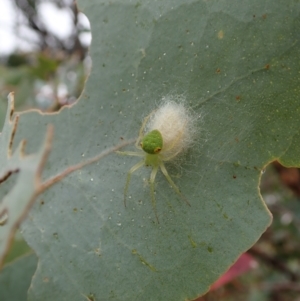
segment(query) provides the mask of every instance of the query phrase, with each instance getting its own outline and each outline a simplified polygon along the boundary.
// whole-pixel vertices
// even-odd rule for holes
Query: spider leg
[[[127,156],[131,156],[144,157],[144,153],[140,152],[136,152],[126,151],[125,152],[121,151],[116,151],[116,153],[122,155]]]
[[[175,191],[187,204],[187,205],[191,206],[189,202],[186,198],[180,191],[179,189],[173,181],[167,171],[163,162],[161,162],[160,165],[159,165],[162,172],[166,178],[169,183]]]
[[[153,166],[153,168],[151,172],[150,179],[150,183],[151,197],[153,209],[158,223],[159,223],[158,215],[157,214],[156,207],[155,190],[155,178],[158,171],[158,166]]]
[[[126,208],[126,199],[129,186],[132,173],[133,173],[137,170],[144,165],[144,160],[140,161],[132,167],[129,171],[127,175],[126,183],[124,189],[124,205]]]

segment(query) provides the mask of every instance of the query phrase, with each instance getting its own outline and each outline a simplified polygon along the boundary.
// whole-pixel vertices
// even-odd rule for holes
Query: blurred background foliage
[[[36,108],[44,111],[51,112],[59,110],[61,106],[73,103],[79,96],[83,88],[91,63],[88,53],[88,49],[90,38],[90,27],[87,18],[79,11],[73,1],[66,0],[62,1],[26,0],[11,0],[10,4],[14,11],[13,21],[9,28],[2,27],[17,43],[10,53],[0,53],[0,119],[2,123],[6,108],[7,96],[9,92],[14,91],[16,108],[18,111],[31,108]],[[61,32],[52,28],[48,20],[43,16],[48,13],[57,17],[60,13],[66,20],[68,29],[62,29],[67,26],[63,23]],[[5,44],[6,40],[2,38],[1,42]],[[60,21],[53,18],[53,23]]]
[[[62,106],[74,103],[82,91],[86,79],[91,67],[91,60],[88,53],[88,49],[90,41],[90,27],[87,19],[77,8],[74,2],[70,0],[11,0],[11,4],[15,13],[12,30],[9,34],[17,41],[16,46],[8,53],[0,53],[0,120],[2,124],[7,106],[7,96],[9,92],[14,91],[17,111],[35,108],[48,112],[58,111]],[[248,252],[248,260],[241,259],[238,264],[240,269],[232,269],[222,276],[220,283],[204,296],[198,299],[207,301],[214,300],[266,300],[279,301],[300,300],[300,206],[300,174],[297,168],[285,168],[275,161],[267,167],[263,175],[260,187],[261,193],[274,218],[273,223],[256,244]],[[41,8],[46,13],[64,12],[68,19],[71,26],[68,35],[62,36],[60,31],[51,30],[51,24],[41,15]],[[7,265],[25,254],[32,253],[20,233],[16,237],[11,251],[6,260]],[[249,258],[253,260],[249,265]],[[54,17],[53,22],[57,22]]]

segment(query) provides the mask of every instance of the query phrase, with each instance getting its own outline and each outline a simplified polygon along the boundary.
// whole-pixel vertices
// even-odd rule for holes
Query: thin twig
[[[83,162],[77,164],[66,169],[59,174],[47,180],[39,186],[39,193],[43,192],[43,191],[52,186],[56,183],[62,180],[63,178],[77,170],[81,169],[86,166],[96,162],[103,158],[104,157],[122,148],[123,147],[135,142],[136,139],[131,139],[129,140],[124,142],[114,147],[108,149],[102,152],[98,155]]]

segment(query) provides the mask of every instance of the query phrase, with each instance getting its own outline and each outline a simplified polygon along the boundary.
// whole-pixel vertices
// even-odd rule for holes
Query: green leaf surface
[[[27,301],[27,292],[31,283],[31,279],[36,269],[37,265],[37,258],[33,253],[28,255],[24,256],[5,266],[1,272],[0,277],[0,300],[5,301]]]
[[[40,115],[36,112],[27,112],[22,115],[18,138],[29,138],[29,150],[40,144],[47,124],[52,123],[55,129],[53,150],[44,177],[49,177],[116,144],[122,139],[137,137],[143,118],[156,108],[162,98],[184,96],[187,103],[199,117],[197,143],[174,164],[167,165],[168,172],[192,205],[188,207],[169,186],[162,175],[158,175],[156,188],[157,208],[160,224],[157,224],[150,199],[149,185],[143,179],[149,178],[150,169],[144,168],[133,174],[129,188],[127,207],[123,206],[123,194],[127,171],[137,162],[137,158],[112,155],[98,163],[85,168],[73,174],[46,192],[30,213],[30,217],[23,226],[23,236],[39,256],[39,265],[29,292],[29,300],[87,300],[90,295],[96,300],[185,300],[194,298],[208,290],[210,285],[246,250],[254,244],[272,220],[269,212],[261,199],[258,187],[262,170],[271,160],[283,158],[295,166],[299,166],[298,146],[300,105],[299,100],[299,6],[296,0],[257,1],[124,1],[116,2],[91,0],[79,2],[79,6],[91,21],[93,39],[91,50],[93,67],[84,92],[76,105],[61,110],[59,114]]]
[[[40,181],[40,175],[49,151],[50,145],[50,136],[47,135],[45,141],[35,154],[28,155],[24,153],[25,145],[25,140],[20,141],[14,151],[12,149],[13,142],[19,118],[18,115],[12,117],[14,105],[13,92],[8,96],[8,106],[4,126],[0,138],[1,167],[0,176],[1,189],[0,194],[2,200],[0,204],[0,268],[3,266],[4,258],[7,253],[17,228],[38,194]]]
[[[8,255],[5,258],[5,260],[4,265],[13,261],[22,256],[31,252],[32,254],[32,251],[24,240],[20,233],[18,232],[16,232],[14,236],[14,240],[12,244],[11,245]]]

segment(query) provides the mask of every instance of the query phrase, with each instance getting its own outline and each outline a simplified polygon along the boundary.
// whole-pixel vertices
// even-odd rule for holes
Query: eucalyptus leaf
[[[152,207],[148,181],[151,169],[145,167],[133,174],[128,193],[130,197],[125,208],[123,203],[126,174],[138,159],[114,154],[69,176],[46,192],[30,212],[30,217],[22,227],[24,237],[39,257],[39,264],[29,292],[29,300],[189,300],[205,293],[209,287],[240,255],[255,243],[271,222],[271,216],[260,196],[259,185],[261,174],[268,163],[281,157],[299,167],[298,145],[300,104],[299,100],[299,6],[296,0],[257,1],[220,1],[108,1],[78,1],[79,6],[91,22],[93,40],[90,52],[93,63],[92,71],[79,101],[73,106],[62,109],[58,114],[42,115],[37,112],[26,112],[21,115],[21,127],[17,134],[18,139],[29,138],[29,151],[40,144],[47,124],[54,124],[53,150],[44,174],[45,178],[55,175],[66,168],[93,156],[124,139],[137,137],[144,117],[157,108],[163,98],[186,98],[185,102],[198,117],[196,140],[192,148],[167,168],[173,180],[190,202],[191,208],[181,200],[160,173],[157,178],[156,189],[158,224]],[[132,151],[136,149],[133,145],[125,149]]]
[[[29,254],[19,258],[13,262],[5,266],[1,272],[0,277],[0,300],[7,301],[27,301],[27,292],[31,283],[31,279],[36,269],[37,265],[37,257],[33,254]]]
[[[14,104],[14,96],[12,92],[8,97],[8,106],[4,125],[0,137],[0,153],[2,154],[0,164],[1,168],[0,173],[0,179],[1,187],[0,194],[1,198],[0,207],[0,268],[3,266],[5,257],[10,247],[17,229],[35,200],[36,196],[40,193],[40,180],[41,173],[47,159],[50,150],[52,131],[49,127],[46,135],[46,131],[42,133],[45,136],[41,146],[37,146],[37,151],[29,155],[25,151],[26,140],[22,139],[18,144],[14,144],[14,138],[18,125],[19,115],[13,116]]]

